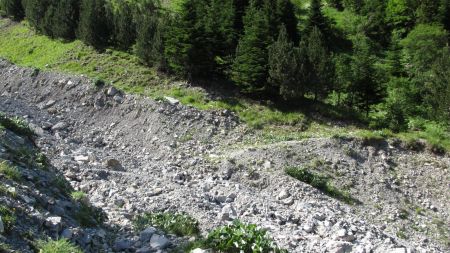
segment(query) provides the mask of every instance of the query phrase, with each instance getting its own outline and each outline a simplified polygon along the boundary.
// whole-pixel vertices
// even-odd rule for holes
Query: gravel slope
[[[449,250],[450,200],[449,157],[408,151],[395,142],[368,145],[352,139],[311,139],[295,142],[285,142],[262,146],[245,146],[241,140],[257,139],[232,113],[225,111],[201,111],[181,105],[172,100],[161,102],[126,94],[109,87],[95,87],[90,80],[83,77],[41,72],[16,66],[0,59],[0,110],[12,114],[26,117],[38,134],[37,144],[49,157],[52,164],[66,176],[74,187],[87,193],[92,203],[108,214],[108,225],[120,228],[111,247],[120,240],[130,240],[130,252],[142,247],[136,240],[129,221],[136,215],[146,211],[166,210],[183,211],[199,220],[203,232],[237,218],[266,228],[278,244],[292,252],[445,252]],[[361,204],[349,205],[328,196],[313,187],[285,175],[284,170],[287,166],[307,166],[313,171],[330,175],[337,188],[347,189]]]

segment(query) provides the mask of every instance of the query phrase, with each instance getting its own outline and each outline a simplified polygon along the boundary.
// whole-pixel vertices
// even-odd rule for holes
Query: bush
[[[0,125],[14,132],[19,135],[30,137],[31,137],[35,134],[34,133],[28,125],[23,119],[16,117],[10,118],[5,115],[5,114],[0,112]]]
[[[65,239],[62,239],[58,240],[54,240],[42,241],[38,243],[39,253],[83,253],[83,251],[77,246],[76,246]]]
[[[0,0],[0,9],[8,16],[14,17],[12,18],[17,21],[18,21],[23,19],[25,14],[24,11],[24,9],[22,5],[21,0]]]
[[[270,239],[269,239],[265,230],[259,228],[253,224],[245,224],[239,221],[235,221],[232,225],[221,227],[210,232],[207,238],[204,242],[204,246],[219,252],[233,253],[236,252],[258,252],[262,253],[277,252],[288,252],[285,250],[281,249]]]
[[[0,162],[0,173],[5,175],[5,177],[11,180],[16,181],[20,181],[22,177],[21,173],[19,171],[16,167],[10,165],[8,162],[4,161],[2,162]]]
[[[11,209],[6,206],[2,205],[0,205],[0,215],[3,222],[5,226],[5,229],[7,232],[11,230],[16,221],[16,217]]]
[[[194,219],[186,214],[178,213],[147,213],[141,216],[140,216],[133,222],[136,230],[142,230],[149,226],[154,226],[159,228],[167,233],[171,233],[179,236],[183,236],[198,235],[199,233],[198,222]]]
[[[290,167],[285,169],[286,174],[294,178],[310,185],[328,195],[331,197],[344,201],[345,203],[352,204],[359,203],[359,201],[350,196],[349,192],[342,191],[337,188],[330,182],[328,177],[310,172],[309,170],[305,168]]]

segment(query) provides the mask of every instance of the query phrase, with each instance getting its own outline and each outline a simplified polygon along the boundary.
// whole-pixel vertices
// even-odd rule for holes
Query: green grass
[[[38,243],[39,253],[83,253],[83,251],[77,246],[65,239],[60,239],[58,240],[54,240],[42,241]]]
[[[82,227],[86,227],[89,228],[98,226],[102,224],[107,218],[106,214],[99,208],[97,208],[93,206],[89,203],[83,202],[85,201],[81,201],[79,202],[80,206],[74,216],[77,221]]]
[[[336,187],[331,183],[329,178],[323,175],[311,172],[305,168],[293,167],[289,167],[285,169],[285,173],[290,176],[305,183],[306,183],[332,197],[340,200],[346,202],[344,203],[354,204],[359,202],[351,196],[349,192],[341,190]]]
[[[215,252],[231,253],[240,252],[259,252],[264,253],[268,252],[277,253],[286,253],[287,251],[278,247],[268,236],[266,230],[260,228],[253,224],[246,224],[236,220],[230,225],[220,227],[215,229],[208,234],[207,238],[198,240],[190,243],[180,250],[183,252],[191,252],[189,251],[196,248],[211,249]]]
[[[26,122],[22,119],[18,117],[8,117],[2,112],[0,112],[0,126],[1,126],[14,132],[19,135],[30,137],[31,137],[35,134],[34,133],[30,128],[27,122]]]
[[[81,191],[75,191],[71,193],[71,197],[74,201],[78,201],[80,202],[85,201],[87,197],[85,193]]]
[[[12,211],[8,206],[0,204],[0,215],[4,224],[6,232],[7,232],[11,231],[13,227],[16,222],[17,217],[13,214],[15,213],[13,209]]]
[[[52,181],[52,185],[56,187],[63,195],[69,196],[73,189],[69,182],[67,181],[63,175],[56,175],[56,176]]]
[[[0,173],[4,175],[7,178],[14,181],[20,181],[22,178],[22,176],[20,172],[17,168],[17,167],[10,165],[7,161],[4,161],[0,162]]]
[[[149,226],[153,226],[158,228],[168,233],[174,234],[180,236],[187,236],[198,235],[199,231],[198,222],[194,219],[186,214],[180,213],[146,213],[136,218],[133,222],[134,226],[137,231],[140,231],[144,229]]]
[[[17,196],[17,192],[9,190],[6,186],[1,184],[0,187],[0,197],[1,195],[6,196],[11,196],[12,198],[16,198]]]

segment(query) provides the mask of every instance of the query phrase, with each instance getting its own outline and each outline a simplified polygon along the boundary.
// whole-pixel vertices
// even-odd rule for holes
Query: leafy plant
[[[1,162],[0,163],[0,173],[5,175],[5,177],[11,180],[16,181],[20,181],[22,177],[22,176],[18,169],[7,162],[5,161]]]
[[[194,219],[186,214],[182,213],[147,213],[138,217],[133,223],[136,230],[141,230],[145,229],[149,225],[157,227],[163,230],[167,233],[171,233],[180,236],[198,235],[199,233],[198,222]]]
[[[88,203],[82,202],[80,202],[80,206],[79,210],[75,213],[75,219],[79,222],[81,226],[86,227],[94,227],[103,223],[107,218],[106,214],[99,208],[97,208]]]
[[[330,182],[328,177],[310,172],[308,169],[304,168],[293,167],[289,167],[285,169],[286,174],[296,179],[306,183],[320,190],[326,194],[330,196],[343,201],[349,204],[354,204],[359,202],[351,196],[347,191],[342,191],[337,188]]]
[[[77,246],[73,244],[66,239],[52,240],[51,239],[47,241],[42,241],[38,243],[39,253],[83,253],[83,251]]]
[[[9,208],[8,206],[4,205],[0,205],[0,215],[3,222],[5,226],[6,231],[11,231],[11,230],[13,226],[16,222],[16,216],[14,215],[14,211]]]
[[[270,239],[269,239],[265,230],[259,228],[253,224],[246,224],[236,220],[232,225],[220,227],[210,232],[204,243],[205,247],[221,252],[230,253],[239,252],[266,253],[272,252],[276,253],[287,252],[286,250],[281,249]]]
[[[73,200],[82,202],[83,201],[86,199],[86,194],[84,192],[80,191],[75,191],[71,193],[71,196]]]
[[[18,117],[13,117],[11,118],[6,116],[4,113],[0,112],[0,125],[16,133],[17,134],[24,136],[31,137],[35,134],[34,133],[26,122],[22,119]]]

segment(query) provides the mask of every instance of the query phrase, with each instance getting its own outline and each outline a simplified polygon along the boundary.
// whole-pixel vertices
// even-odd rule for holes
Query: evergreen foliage
[[[124,1],[119,1],[115,3],[118,6],[110,6],[109,9],[112,17],[113,23],[112,35],[114,43],[117,47],[123,50],[128,50],[136,41],[136,24],[134,18],[134,11],[132,7],[130,2]],[[151,16],[151,13],[144,15],[140,15],[140,17],[145,16]],[[144,11],[152,12],[152,8]],[[147,22],[147,20],[139,20],[142,22]]]
[[[11,17],[15,20],[18,21],[23,19],[25,15],[21,0],[0,0],[0,10],[2,10],[4,11],[6,15]]]
[[[106,14],[106,6],[104,0],[81,0],[80,15],[80,19],[78,27],[78,37],[84,42],[97,48],[100,48],[107,45],[109,42],[109,38],[110,34]]]

